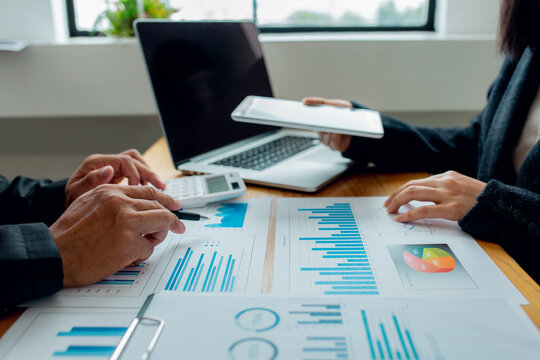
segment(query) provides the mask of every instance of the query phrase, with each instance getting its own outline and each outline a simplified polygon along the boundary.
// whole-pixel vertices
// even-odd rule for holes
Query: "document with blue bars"
[[[477,297],[498,296],[510,298],[520,304],[526,304],[526,300],[491,260],[473,238],[461,231],[455,222],[439,219],[426,219],[411,223],[397,223],[383,206],[385,197],[348,197],[344,198],[283,198],[278,200],[276,222],[273,293],[280,295],[310,296],[317,295],[408,297]],[[425,204],[416,202],[406,206],[420,206]]]

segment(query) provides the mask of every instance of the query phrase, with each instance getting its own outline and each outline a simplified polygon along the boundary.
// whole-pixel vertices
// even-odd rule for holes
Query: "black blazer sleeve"
[[[2,288],[0,295],[0,310],[7,312],[10,308],[26,300],[52,294],[62,288],[63,278],[62,261],[55,242],[45,224],[41,223],[34,223],[30,224],[10,225],[0,226],[0,260],[4,270],[0,272],[0,281]]]
[[[53,182],[49,180],[43,179],[36,180],[20,176],[11,181],[0,175],[0,225],[7,224],[13,224],[42,222],[49,226],[65,211],[65,188],[67,180]]]
[[[475,205],[458,223],[463,230],[475,238],[491,241],[499,244],[522,266],[524,270],[536,280],[540,279],[540,264],[536,249],[540,240],[540,195],[532,191],[516,186],[507,185],[497,180],[490,180],[479,196]]]
[[[451,169],[470,176],[476,176],[477,166],[477,148],[479,133],[479,121],[482,114],[472,119],[470,126],[465,128],[458,127],[447,129],[412,126],[381,113],[385,133],[382,139],[353,138],[349,149],[342,154],[354,160],[358,166],[374,166],[376,171],[423,171],[433,173],[439,173]],[[360,104],[353,102],[353,106],[357,108],[366,108]]]
[[[4,310],[32,298],[48,295],[62,288],[63,275],[61,258],[55,242],[47,228],[64,212],[64,196],[65,181],[55,182],[47,180],[35,180],[23,177],[19,177],[10,182],[0,175],[0,262],[4,267],[4,271],[0,272],[0,280],[2,287],[0,294],[0,310]]]

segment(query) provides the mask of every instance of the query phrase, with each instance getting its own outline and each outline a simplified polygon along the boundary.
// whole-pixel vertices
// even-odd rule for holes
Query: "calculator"
[[[246,191],[245,183],[237,172],[230,172],[222,174],[185,176],[166,181],[167,186],[164,192],[179,200],[182,205],[182,209],[189,208],[202,207],[209,203],[230,199],[242,196]]]

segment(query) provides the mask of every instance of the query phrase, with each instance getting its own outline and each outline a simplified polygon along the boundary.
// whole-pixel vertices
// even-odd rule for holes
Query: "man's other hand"
[[[140,184],[144,185],[151,183],[159,189],[165,189],[166,184],[162,182],[149,166],[137,150],[131,149],[118,154],[105,155],[103,154],[95,154],[87,157],[69,179],[65,188],[66,202],[67,208],[73,201],[84,193],[103,184],[116,184],[127,177],[129,185],[136,185]]]
[[[164,240],[168,232],[183,233],[186,226],[170,211],[180,209],[181,205],[177,200],[149,186],[110,185],[106,184],[85,193],[75,200],[64,213],[49,229],[56,242],[62,259],[64,275],[63,287],[81,286],[94,283],[130,265],[139,264],[149,258],[155,246]]]

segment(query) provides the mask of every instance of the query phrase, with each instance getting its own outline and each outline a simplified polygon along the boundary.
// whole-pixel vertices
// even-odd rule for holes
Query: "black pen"
[[[208,217],[195,213],[186,212],[178,210],[176,211],[172,211],[172,213],[176,215],[179,219],[184,220],[195,221],[206,220],[210,219]]]

